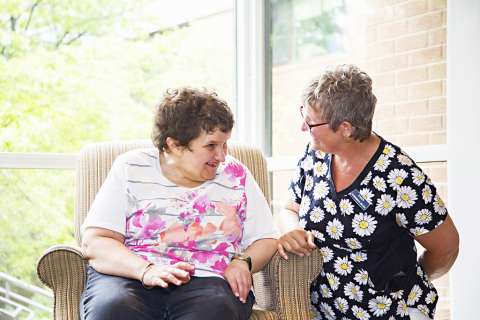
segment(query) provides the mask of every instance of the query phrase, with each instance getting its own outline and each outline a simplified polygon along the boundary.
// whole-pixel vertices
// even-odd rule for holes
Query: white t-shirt
[[[125,237],[124,244],[131,250],[148,261],[158,264],[172,264],[183,260],[195,265],[195,276],[222,276],[234,253],[240,253],[256,240],[264,238],[278,238],[278,232],[274,225],[270,209],[259,187],[246,167],[233,157],[228,156],[225,162],[218,167],[216,177],[195,188],[178,187],[164,176],[160,168],[158,150],[153,148],[130,151],[117,157],[107,177],[99,191],[82,226],[82,230],[91,227],[100,227],[118,232]]]

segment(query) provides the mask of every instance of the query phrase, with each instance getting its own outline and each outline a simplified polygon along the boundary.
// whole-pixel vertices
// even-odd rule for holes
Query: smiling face
[[[202,130],[200,135],[191,141],[188,148],[169,145],[170,152],[169,153],[170,166],[175,172],[165,174],[169,179],[178,184],[183,186],[192,187],[200,184],[204,182],[215,178],[218,166],[224,161],[227,153],[227,142],[231,136],[231,132],[226,133],[217,129],[209,134]],[[174,144],[174,140],[170,140],[170,144]]]

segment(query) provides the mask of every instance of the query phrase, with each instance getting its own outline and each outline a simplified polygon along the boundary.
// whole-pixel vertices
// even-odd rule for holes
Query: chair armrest
[[[275,311],[278,319],[286,320],[307,319],[311,319],[311,301],[309,288],[311,283],[317,276],[320,272],[322,268],[322,255],[318,249],[313,251],[311,255],[307,257],[299,257],[290,253],[288,254],[289,260],[284,260],[277,252],[266,267],[260,272],[254,275],[255,291],[257,299],[257,305],[262,309]]]
[[[86,278],[86,269],[87,263],[80,249],[72,246],[58,245],[50,248],[43,253],[37,264],[37,273],[40,280],[47,286],[53,290],[54,296],[54,319],[58,319],[79,320],[79,308],[80,296],[84,289]]]

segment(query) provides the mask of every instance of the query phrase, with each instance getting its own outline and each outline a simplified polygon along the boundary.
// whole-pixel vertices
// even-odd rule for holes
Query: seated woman
[[[112,319],[183,319],[249,319],[254,301],[251,274],[262,269],[276,251],[277,233],[273,226],[271,211],[260,189],[248,169],[237,160],[227,155],[227,145],[233,125],[233,116],[228,106],[213,93],[187,88],[167,91],[156,111],[153,135],[154,148],[129,151],[117,158],[96,197],[83,225],[83,251],[89,262],[87,284],[81,300],[81,318],[87,320]]]
[[[291,200],[280,214],[281,230],[284,234],[279,240],[278,251],[287,260],[286,250],[302,256],[307,255],[316,247],[320,248],[324,263],[322,272],[311,285],[311,300],[319,319],[433,319],[438,296],[431,282],[448,271],[456,259],[459,241],[458,233],[443,203],[431,181],[412,159],[397,146],[371,131],[376,98],[372,92],[372,82],[369,76],[354,66],[343,65],[326,72],[308,86],[300,110],[303,121],[302,129],[310,133],[311,140],[299,162],[297,171],[290,186]],[[415,240],[426,249],[417,261]]]

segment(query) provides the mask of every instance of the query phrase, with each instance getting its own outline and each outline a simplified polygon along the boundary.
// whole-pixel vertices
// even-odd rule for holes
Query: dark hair
[[[372,120],[377,99],[372,91],[372,80],[367,74],[354,65],[340,65],[332,69],[328,70],[319,77],[311,82],[306,89],[304,95],[304,101],[315,110],[320,113],[321,117],[328,122],[331,129],[336,131],[343,120],[351,123],[354,128],[351,138],[362,141],[370,136],[372,128]]]
[[[226,133],[232,130],[234,122],[232,113],[226,102],[220,99],[215,92],[210,92],[204,89],[202,90],[185,87],[176,89],[168,89],[165,93],[163,98],[156,108],[152,133],[152,140],[155,146],[161,151],[168,150],[166,142],[167,136],[177,141],[179,146],[188,147],[191,141],[200,136],[202,130],[207,133],[211,133],[218,129]]]

